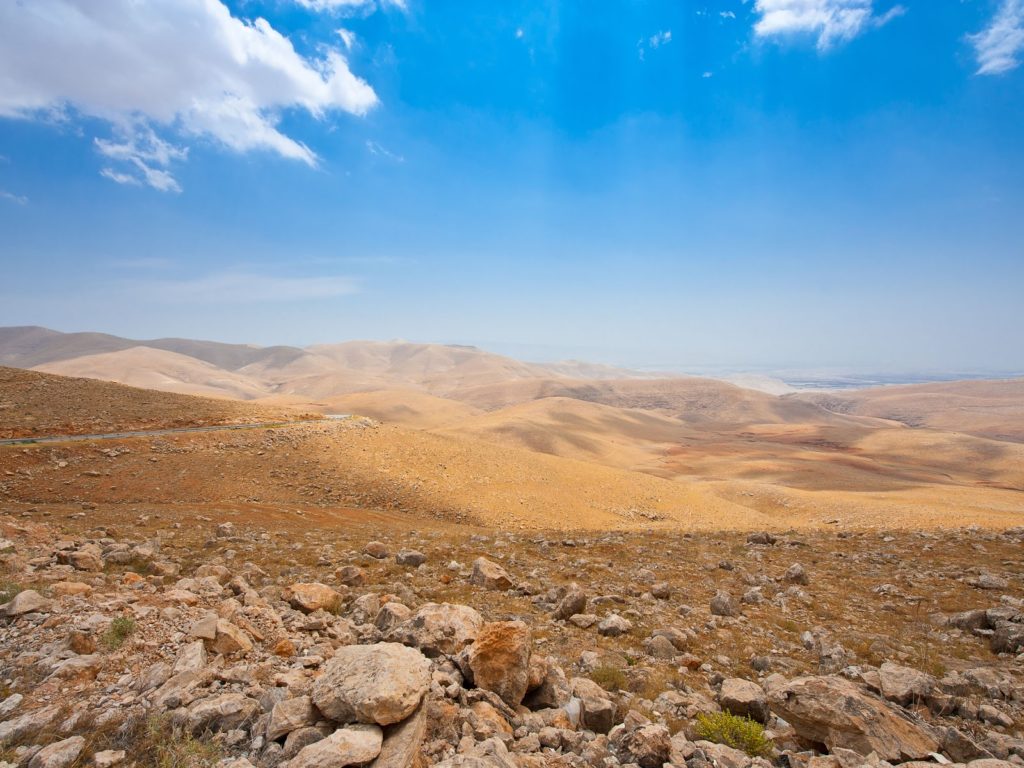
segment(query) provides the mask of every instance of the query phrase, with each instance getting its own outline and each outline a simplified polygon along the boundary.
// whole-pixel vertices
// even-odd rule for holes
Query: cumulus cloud
[[[303,110],[319,120],[338,110],[362,116],[378,102],[372,87],[352,73],[340,49],[325,46],[316,58],[305,57],[263,18],[248,21],[233,17],[221,0],[152,0],[143,4],[132,0],[34,0],[0,3],[0,117],[33,119],[72,113],[102,120],[111,125],[112,138],[96,139],[96,151],[119,167],[103,168],[102,175],[121,183],[136,183],[171,192],[180,189],[168,168],[186,157],[186,149],[157,135],[173,133],[180,141],[203,136],[239,153],[260,149],[315,166],[315,151],[279,130],[280,115],[286,110]]]
[[[977,74],[996,75],[1004,73],[1017,67],[1020,63],[1020,55],[1024,49],[1024,0],[1004,0],[990,23],[982,32],[968,37],[974,46],[978,65]]]
[[[756,35],[763,37],[796,34],[816,34],[819,50],[826,50],[836,44],[848,41],[870,28],[880,26],[905,13],[905,7],[898,5],[879,15],[875,13],[872,0],[756,0],[755,10],[760,16],[754,27]]]

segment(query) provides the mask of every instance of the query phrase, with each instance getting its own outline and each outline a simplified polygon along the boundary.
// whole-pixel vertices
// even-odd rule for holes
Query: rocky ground
[[[205,766],[321,768],[348,766],[622,766],[845,768],[862,765],[963,763],[985,768],[1024,761],[1024,737],[1022,529],[998,532],[972,529],[936,533],[827,531],[772,534],[639,532],[521,534],[370,516],[348,518],[298,511],[257,518],[229,508],[208,515],[176,505],[0,504],[0,546],[5,593],[0,611],[0,766]]]

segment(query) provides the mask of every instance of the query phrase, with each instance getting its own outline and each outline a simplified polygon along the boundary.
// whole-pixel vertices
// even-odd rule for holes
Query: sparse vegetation
[[[152,718],[146,722],[142,738],[137,742],[133,754],[138,764],[152,766],[156,768],[205,768],[216,765],[224,755],[222,748],[214,742],[196,737],[186,731],[174,729],[167,718]]]
[[[109,627],[101,638],[102,645],[109,650],[115,650],[121,647],[127,639],[136,629],[136,622],[129,617],[122,617],[114,618]]]
[[[20,592],[23,591],[24,587],[16,582],[6,581],[0,581],[0,604],[5,603],[9,601]]]
[[[623,671],[617,667],[610,665],[603,665],[594,669],[590,674],[591,679],[607,691],[618,691],[624,688],[627,682],[626,677]]]
[[[740,717],[727,712],[698,714],[695,731],[698,738],[704,740],[722,744],[741,750],[752,757],[767,757],[771,754],[774,745],[767,737],[761,724],[749,718]]]

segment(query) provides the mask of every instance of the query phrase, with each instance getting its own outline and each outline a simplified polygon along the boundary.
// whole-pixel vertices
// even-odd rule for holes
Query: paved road
[[[243,424],[216,425],[212,426],[171,428],[81,435],[61,435],[4,439],[0,440],[0,446],[9,445],[26,445],[46,443],[116,439],[157,436],[174,434],[253,429],[280,427],[323,422],[319,419],[304,420],[288,422],[267,422]]]

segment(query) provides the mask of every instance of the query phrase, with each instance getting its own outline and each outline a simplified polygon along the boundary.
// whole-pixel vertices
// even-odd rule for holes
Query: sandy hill
[[[59,434],[90,434],[125,430],[285,421],[308,418],[308,413],[284,407],[260,406],[234,401],[180,395],[85,379],[72,378],[0,366],[0,438],[7,438]]]
[[[650,412],[609,406],[563,397],[549,397],[462,419],[441,430],[442,434],[465,435],[554,455],[591,461],[622,468],[635,469],[649,468],[666,451],[689,431],[681,422]]]
[[[834,412],[892,420],[913,427],[925,427],[1013,441],[1024,442],[1024,378],[1004,380],[965,381],[879,387],[840,393],[811,393],[792,396],[792,398],[814,403]]]
[[[690,424],[719,424],[775,423],[817,421],[834,422],[843,418],[810,401],[784,398],[717,380],[695,377],[682,377],[671,379],[582,381],[544,378],[505,382],[453,390],[448,396],[484,410],[495,410],[516,404],[544,398],[566,398],[615,407],[651,411],[678,419]]]
[[[114,381],[131,386],[168,392],[238,399],[249,399],[268,395],[268,390],[253,380],[187,355],[141,346],[118,351],[78,357],[36,366],[34,370],[61,375]]]

